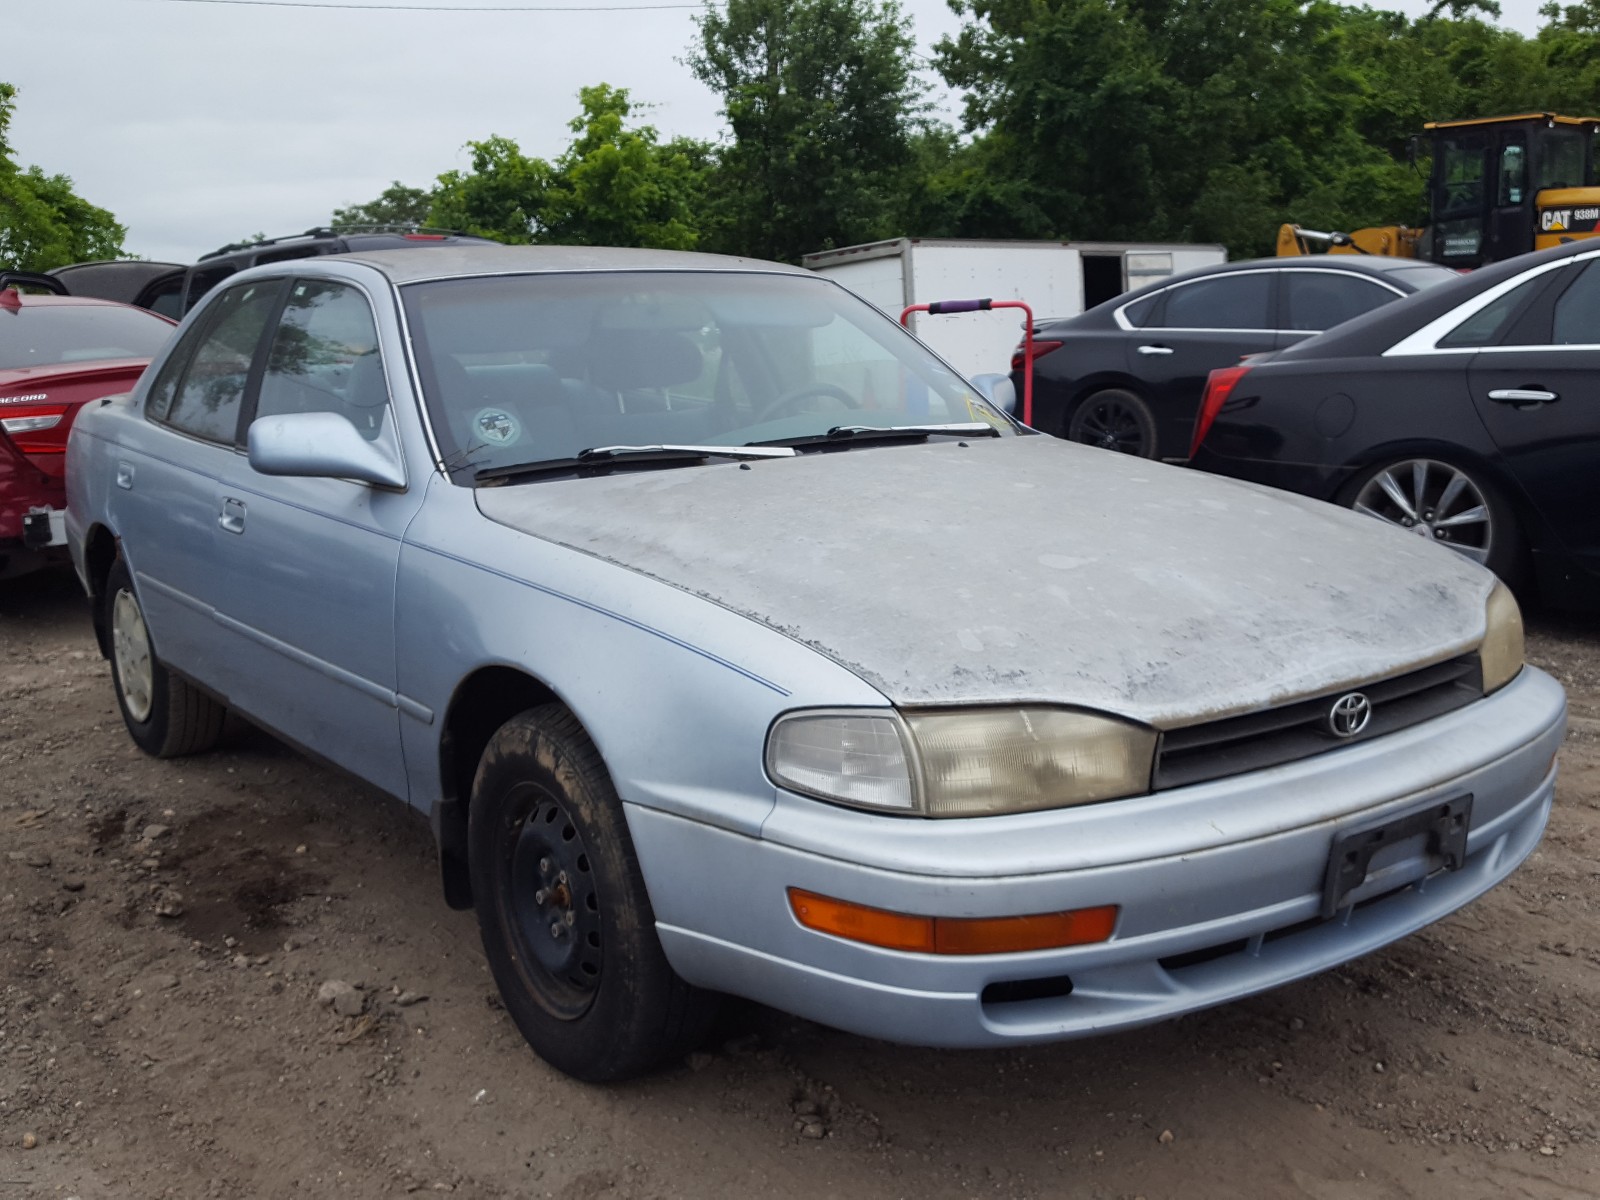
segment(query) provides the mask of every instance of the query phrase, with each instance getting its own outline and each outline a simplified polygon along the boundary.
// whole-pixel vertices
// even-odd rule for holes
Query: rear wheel
[[[536,1053],[567,1074],[594,1083],[641,1074],[690,1049],[703,1034],[715,1012],[716,997],[684,983],[669,966],[655,930],[655,919],[619,800],[600,756],[576,719],[564,706],[553,704],[529,710],[508,721],[489,742],[475,778],[469,821],[469,851],[472,886],[486,955],[508,1012]]]
[[[1511,585],[1520,582],[1526,546],[1513,512],[1495,487],[1480,472],[1432,458],[1407,458],[1379,466],[1362,474],[1346,493],[1346,504],[1354,510],[1408,530],[1486,566]]]
[[[1068,420],[1065,436],[1068,440],[1145,458],[1156,456],[1156,429],[1154,416],[1146,403],[1133,392],[1118,388],[1094,393],[1079,403]]]
[[[109,572],[103,592],[104,622],[110,636],[112,673],[118,704],[130,736],[141,749],[157,758],[176,757],[208,750],[219,740],[227,710],[187,681],[169,672],[156,656],[126,562],[119,558]]]

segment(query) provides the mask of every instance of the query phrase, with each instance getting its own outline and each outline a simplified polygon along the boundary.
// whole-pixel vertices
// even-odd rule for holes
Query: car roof
[[[86,306],[101,307],[131,308],[141,312],[149,312],[131,305],[95,297],[71,295],[62,296],[58,295],[22,292],[10,288],[0,293],[0,307],[9,308],[58,307],[82,307]]]
[[[426,255],[403,250],[357,251],[336,256],[339,262],[364,264],[379,271],[396,284],[463,277],[521,273],[643,270],[753,271],[821,278],[803,268],[756,259],[691,252],[591,246],[530,246],[462,245],[434,247]],[[295,269],[302,259],[272,265]]]
[[[1318,255],[1256,258],[1203,266],[1156,279],[1135,289],[1120,294],[1072,316],[1037,318],[1036,327],[1097,329],[1114,327],[1113,311],[1140,298],[1177,283],[1248,271],[1329,270],[1375,277],[1391,276],[1395,273],[1419,269],[1446,271],[1451,270],[1422,259],[1366,255]],[[1411,288],[1401,281],[1394,281],[1395,286]]]

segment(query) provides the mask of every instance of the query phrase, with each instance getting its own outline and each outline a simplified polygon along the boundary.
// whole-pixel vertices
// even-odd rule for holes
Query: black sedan
[[[1367,315],[1257,363],[1220,370],[1212,376],[1196,427],[1193,466],[1339,503],[1410,530],[1487,565],[1511,584],[1535,582],[1544,601],[1573,608],[1600,605],[1600,367],[1600,247],[1581,241],[1497,263],[1409,300],[1395,309]]]
[[[1147,457],[1181,459],[1187,456],[1194,420],[1209,371],[1237,363],[1243,356],[1285,347],[1414,292],[1458,277],[1452,270],[1415,260],[1343,255],[1245,261],[1184,273],[1099,305],[1076,317],[1037,321],[1034,336],[1034,425],[1043,431],[1080,442]],[[1012,361],[1014,383],[1021,395],[1021,347]]]

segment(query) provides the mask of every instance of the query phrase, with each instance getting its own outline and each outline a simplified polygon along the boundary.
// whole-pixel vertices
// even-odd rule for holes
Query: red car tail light
[[[8,405],[0,410],[0,427],[15,447],[27,456],[31,462],[49,475],[58,476],[64,474],[64,456],[74,406],[69,404],[36,404]]]
[[[1249,365],[1239,365],[1210,371],[1196,423],[1189,453],[1191,457],[1197,452],[1219,411],[1241,379],[1252,369]]]
[[[1058,340],[1035,340],[1032,345],[1032,357],[1035,362],[1041,357],[1059,348],[1063,343]],[[1019,344],[1013,353],[1011,360],[1011,371],[1021,371],[1024,367],[1024,344]]]

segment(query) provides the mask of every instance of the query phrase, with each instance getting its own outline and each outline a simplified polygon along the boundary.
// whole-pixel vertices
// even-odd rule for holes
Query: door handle
[[[133,486],[134,474],[134,468],[131,463],[123,462],[118,462],[115,471],[115,482],[118,487],[127,490],[131,490]]]
[[[231,498],[226,498],[222,501],[221,510],[218,519],[219,526],[225,531],[236,534],[243,534],[245,525],[246,507],[242,501]]]
[[[1559,400],[1557,393],[1538,387],[1523,387],[1489,390],[1488,395],[1489,399],[1501,403],[1510,404],[1520,408],[1529,408]]]
[[[1137,353],[1141,355],[1169,355],[1175,352],[1172,348],[1160,345],[1142,345],[1137,348]]]

